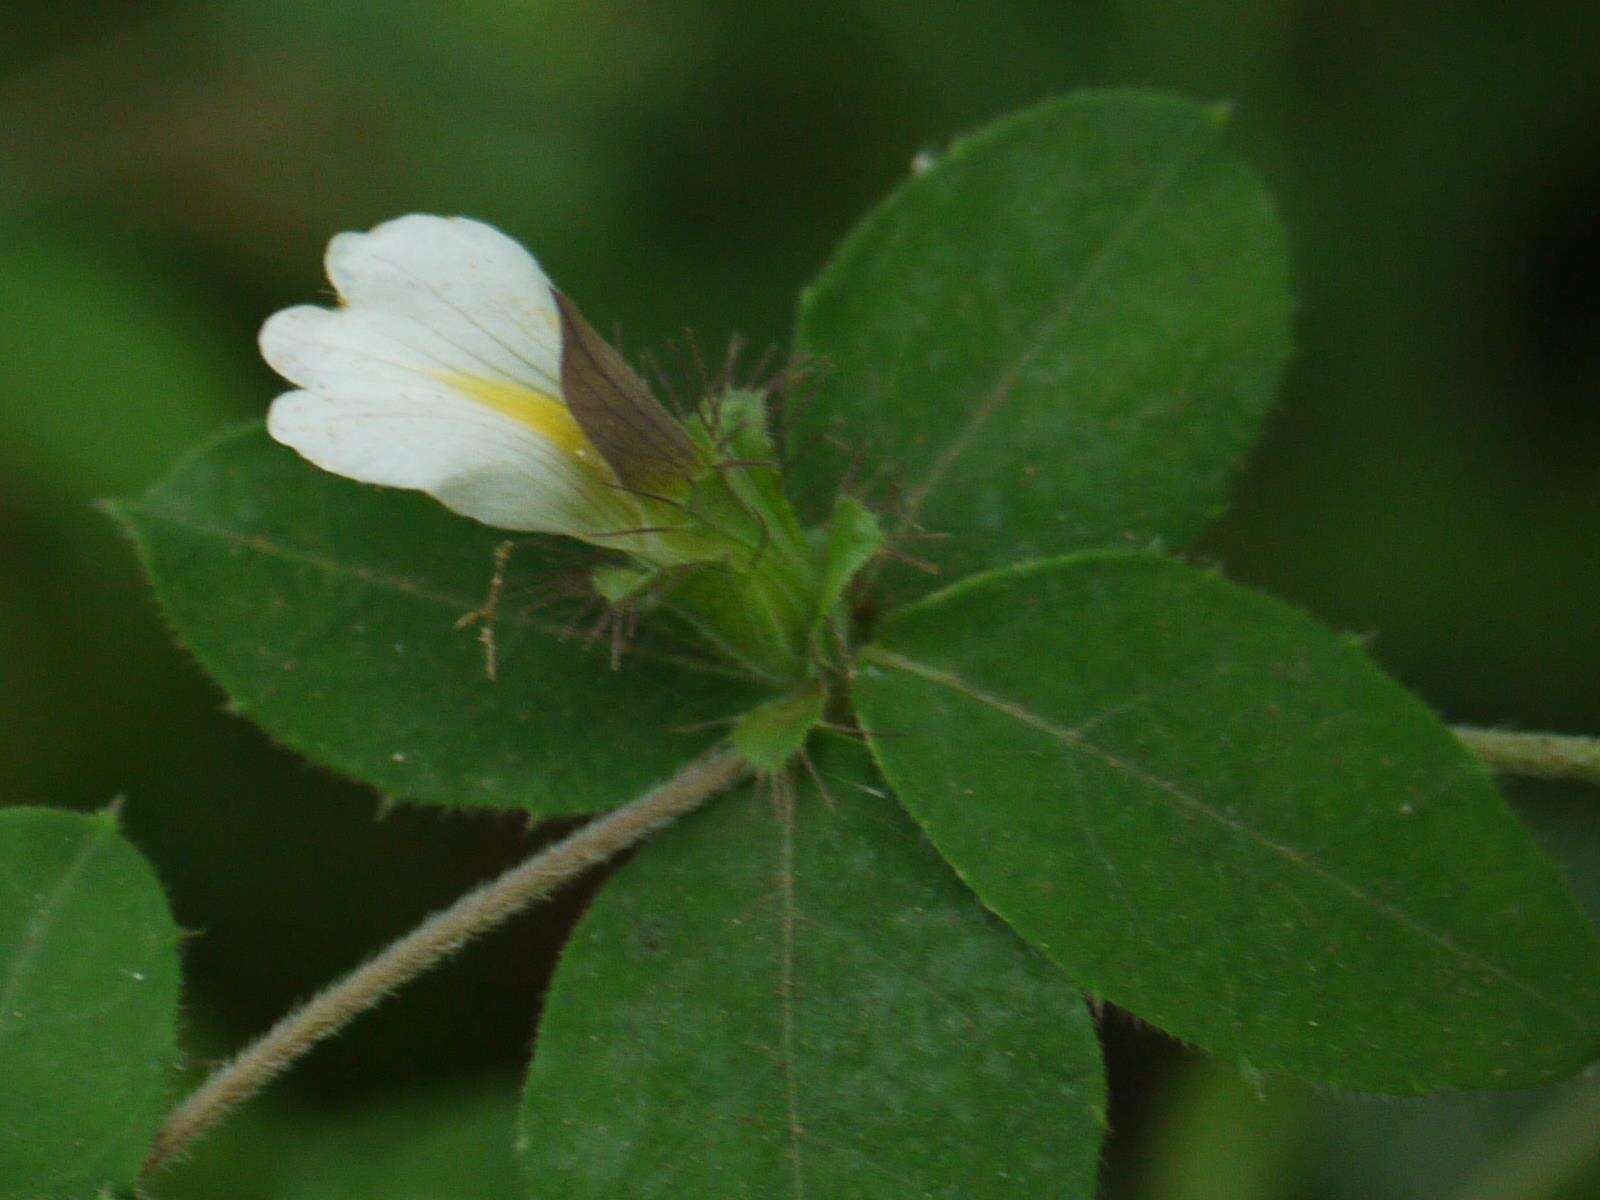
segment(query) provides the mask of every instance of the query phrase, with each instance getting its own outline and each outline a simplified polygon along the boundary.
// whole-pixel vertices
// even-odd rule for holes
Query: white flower
[[[302,305],[274,314],[261,330],[260,346],[266,362],[298,388],[276,398],[267,416],[270,434],[321,468],[359,481],[427,492],[458,513],[505,529],[565,534],[624,549],[640,549],[635,531],[661,522],[661,506],[625,487],[562,398],[563,320],[549,281],[532,256],[500,231],[469,219],[410,215],[380,225],[368,233],[341,233],[329,242],[325,268],[342,304],[336,310]]]

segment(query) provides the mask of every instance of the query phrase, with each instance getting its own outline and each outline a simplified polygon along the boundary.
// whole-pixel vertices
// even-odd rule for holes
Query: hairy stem
[[[142,1168],[148,1173],[164,1165],[239,1105],[266,1086],[319,1042],[343,1030],[354,1018],[467,944],[592,867],[634,844],[743,778],[748,769],[741,757],[724,749],[692,762],[667,782],[634,801],[595,820],[466,895],[297,1008],[215,1072],[167,1117]]]
[[[1600,784],[1600,739],[1548,733],[1523,733],[1454,726],[1453,731],[1465,746],[1494,770],[1503,773],[1555,780],[1571,780]]]
[[[664,784],[627,805],[597,819],[458,900],[293,1011],[214,1073],[170,1114],[157,1135],[143,1168],[146,1174],[160,1168],[325,1039],[343,1030],[354,1018],[480,936],[589,869],[636,843],[741,779],[749,769],[738,755],[723,749],[697,759]],[[1600,739],[1455,727],[1454,734],[1495,771],[1540,778],[1578,780],[1600,784]]]

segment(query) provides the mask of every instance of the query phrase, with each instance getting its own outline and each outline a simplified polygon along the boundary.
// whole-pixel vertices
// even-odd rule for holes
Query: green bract
[[[1222,110],[1139,92],[1093,92],[1053,100],[959,141],[861,223],[801,302],[798,347],[821,363],[821,391],[789,416],[780,474],[760,394],[723,394],[718,425],[686,421],[694,456],[649,419],[595,430],[631,478],[666,479],[684,553],[629,558],[482,527],[417,497],[323,475],[252,429],[206,446],[140,499],[120,506],[173,626],[241,712],[314,761],[416,802],[588,813],[623,802],[727,735],[759,780],[672,830],[621,869],[576,931],[550,993],[521,1112],[521,1152],[533,1195],[1092,1196],[1102,1122],[1102,1077],[1081,990],[1226,1057],[1344,1087],[1393,1092],[1522,1085],[1573,1071],[1600,1053],[1600,949],[1555,873],[1448,730],[1353,644],[1287,606],[1152,552],[1180,546],[1214,515],[1269,403],[1290,342],[1285,238],[1262,186],[1228,150]],[[898,611],[918,566],[949,577],[989,571]],[[876,762],[836,738],[861,726]],[[789,507],[801,495],[820,501],[807,528]]]

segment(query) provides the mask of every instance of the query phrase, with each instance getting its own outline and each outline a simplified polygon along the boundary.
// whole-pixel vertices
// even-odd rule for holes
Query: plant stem
[[[1552,780],[1571,780],[1600,784],[1600,739],[1548,733],[1522,733],[1454,726],[1453,731],[1469,750],[1498,772]]]
[[[170,1114],[157,1135],[143,1168],[147,1174],[160,1168],[326,1038],[343,1030],[354,1018],[481,935],[579,875],[646,837],[740,780],[749,771],[746,762],[734,752],[720,749],[692,762],[670,780],[636,800],[593,821],[458,900],[293,1011],[215,1072]],[[1600,784],[1600,739],[1454,727],[1458,739],[1494,770],[1539,778],[1578,780]]]
[[[695,760],[664,784],[628,804],[593,821],[464,896],[293,1011],[214,1073],[170,1114],[156,1136],[142,1170],[147,1174],[167,1163],[241,1103],[254,1095],[321,1041],[343,1030],[354,1018],[481,935],[589,869],[636,843],[740,780],[749,770],[742,757],[721,749]]]

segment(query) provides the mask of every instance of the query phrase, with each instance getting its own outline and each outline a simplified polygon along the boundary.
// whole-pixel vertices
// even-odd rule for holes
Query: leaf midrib
[[[18,949],[7,968],[3,982],[0,986],[0,1017],[12,1011],[27,968],[31,965],[52,926],[60,914],[60,909],[89,861],[113,831],[108,821],[98,821],[96,829],[90,831],[54,885],[39,903],[25,924]],[[8,1027],[0,1021],[0,1035]]]
[[[956,1013],[971,1030],[980,1024],[972,1009],[938,987],[919,969],[910,968],[879,950],[858,932],[815,919],[799,907],[799,874],[796,859],[796,813],[792,802],[775,821],[778,906],[775,955],[778,964],[779,1036],[782,1050],[778,1060],[784,1083],[788,1149],[791,1162],[790,1200],[805,1200],[802,1147],[803,1142],[825,1151],[850,1155],[885,1178],[903,1186],[915,1186],[911,1180],[889,1169],[860,1147],[824,1137],[800,1119],[801,1095],[796,1069],[802,1015],[796,1006],[797,990],[795,971],[801,932],[821,932],[876,961]],[[1099,1122],[1104,1114],[1081,1095],[1081,1086],[1075,1080],[1063,1088],[1071,1102]],[[835,1115],[823,1105],[825,1117],[831,1122]]]
[[[1068,323],[1112,263],[1156,209],[1162,199],[1218,139],[1215,130],[1210,137],[1200,136],[1172,156],[1153,176],[1143,196],[1093,254],[1058,303],[1037,319],[1017,355],[999,364],[993,381],[965,422],[918,483],[906,492],[904,524],[913,525],[928,497],[976,439],[983,426],[1013,394],[1021,376],[1043,350],[1053,329]]]

